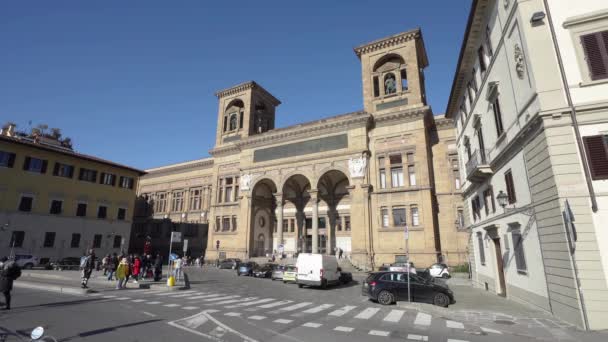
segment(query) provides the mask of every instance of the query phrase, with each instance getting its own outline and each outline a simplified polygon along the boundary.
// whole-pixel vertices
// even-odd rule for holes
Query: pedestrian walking
[[[132,274],[134,279],[134,283],[138,283],[141,267],[141,261],[138,255],[135,255],[133,262],[132,269]]]
[[[90,249],[87,255],[81,258],[81,262],[80,267],[82,271],[81,276],[81,284],[82,288],[88,288],[87,284],[94,268],[95,268],[96,262],[95,254],[93,249]]]
[[[103,275],[106,276],[107,276],[108,269],[108,265],[111,258],[111,255],[109,254],[102,259],[102,267],[104,272]]]
[[[1,310],[10,310],[11,304],[11,292],[13,285],[14,281],[21,276],[21,269],[13,260],[9,261],[7,257],[3,257],[0,261],[0,290],[3,294],[5,299],[5,307]]]
[[[126,283],[126,281],[129,268],[129,264],[128,263],[127,258],[122,258],[117,268],[116,273],[117,284],[116,289],[121,289],[126,288],[127,281]]]
[[[162,269],[163,261],[162,256],[158,253],[156,256],[156,258],[154,264],[154,281],[160,281],[162,278]]]
[[[175,259],[173,263],[174,269],[174,275],[176,279],[178,282],[182,274],[183,259],[178,257],[178,258]]]
[[[113,253],[109,259],[108,264],[108,281],[112,281],[113,276],[117,268],[119,262],[116,253]]]
[[[128,266],[125,281],[125,285],[129,280],[130,276],[131,278],[133,262],[133,257],[134,256],[130,255],[127,257],[126,258]]]
[[[343,251],[340,247],[339,249],[339,259],[342,259],[343,253]]]

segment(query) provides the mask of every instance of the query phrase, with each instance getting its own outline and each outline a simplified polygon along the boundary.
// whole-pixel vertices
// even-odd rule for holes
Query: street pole
[[[173,232],[171,232],[170,245],[168,259],[168,273],[167,277],[169,277],[171,274],[171,258],[172,246],[173,236]]]
[[[410,270],[411,266],[409,256],[409,233],[407,224],[406,222],[404,226],[405,228],[405,236],[406,250],[407,270],[407,280],[408,298],[408,302],[411,302],[410,287]]]

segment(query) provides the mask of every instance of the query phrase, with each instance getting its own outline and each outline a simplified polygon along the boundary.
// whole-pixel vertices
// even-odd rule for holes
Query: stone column
[[[315,188],[315,190],[310,190],[309,193],[311,197],[312,209],[312,253],[319,253],[318,244],[319,240],[318,233],[318,192]]]
[[[273,196],[275,196],[277,207],[276,211],[277,221],[277,231],[278,235],[277,244],[277,248],[278,250],[278,245],[283,244],[283,210],[282,195],[281,193],[277,193]]]

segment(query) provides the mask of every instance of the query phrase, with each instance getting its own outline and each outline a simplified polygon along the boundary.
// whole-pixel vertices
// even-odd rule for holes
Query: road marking
[[[431,315],[425,313],[421,313],[419,312],[416,317],[414,323],[416,325],[420,325],[429,326],[431,322]]]
[[[235,298],[240,297],[241,296],[235,295],[230,295],[232,296],[227,296],[212,298],[203,299],[202,302],[210,302],[223,300]]]
[[[233,305],[226,306],[224,307],[230,309],[232,308],[243,307],[248,306],[265,303],[270,301],[274,301],[276,299],[270,298],[264,298],[266,299],[261,299],[256,301],[252,301],[250,302],[237,304]]]
[[[368,334],[370,335],[379,336],[383,336],[385,337],[389,335],[391,333],[387,331],[371,330],[370,330]]]
[[[129,300],[132,298],[128,297],[121,297],[119,298],[114,299],[116,300]]]
[[[401,310],[391,310],[391,311],[383,320],[383,321],[392,322],[399,322],[399,321],[402,317],[404,315],[405,311]]]
[[[413,334],[408,334],[407,338],[408,340],[421,341],[428,341],[428,336],[419,335]]]
[[[162,306],[169,307],[176,307],[181,305],[178,304],[167,304]]]
[[[101,298],[107,299],[116,298],[116,296],[108,295],[104,296]]]
[[[483,332],[490,333],[502,334],[502,332],[497,330],[492,329],[483,327],[480,327]]]
[[[202,336],[212,341],[221,342],[222,340],[216,336],[220,334],[224,335],[226,331],[238,336],[245,342],[259,342],[223,324],[215,319],[208,314],[212,312],[217,312],[217,310],[208,310],[193,316],[182,319],[176,321],[168,322],[168,324],[179,329],[187,331],[196,335]],[[204,317],[207,320],[211,321],[218,326],[211,333],[215,335],[215,336],[203,333],[192,328],[188,326],[185,326],[179,323],[183,321],[187,323],[195,318],[195,320],[200,316]]]
[[[328,314],[328,315],[332,316],[336,316],[338,317],[342,316],[348,312],[357,307],[355,306],[344,306],[344,307],[334,311]]]
[[[380,309],[378,308],[367,308],[364,310],[356,316],[355,317],[355,318],[360,319],[364,319],[366,320],[370,318],[376,314]]]
[[[151,305],[162,304],[162,302],[158,301],[152,301],[150,302],[146,302],[145,304]]]
[[[256,315],[248,317],[248,319],[257,320],[262,320],[266,318],[265,316],[259,316]]]
[[[132,302],[138,303],[146,301],[146,299],[134,299],[136,300],[132,300]]]
[[[303,313],[317,313],[321,311],[325,310],[334,306],[333,304],[323,304],[316,307],[303,311]]]
[[[177,298],[186,297],[194,295],[196,295],[196,293],[186,293],[188,294],[185,294],[171,295],[167,297],[173,298]]]
[[[293,311],[309,305],[314,304],[310,302],[303,302],[301,303],[300,303],[282,308],[271,312],[272,313],[279,313]]]
[[[278,319],[272,322],[283,324],[288,324],[292,322],[292,320],[284,319]]]
[[[460,329],[464,329],[464,327],[463,323],[449,320],[446,321],[446,326],[449,328]]]
[[[226,316],[236,317],[241,315],[241,313],[237,312],[230,312],[223,314]]]
[[[182,307],[182,309],[187,310],[194,310],[199,309],[199,307],[191,306],[186,306]]]
[[[103,294],[99,293],[93,293],[89,294],[89,296],[100,296]]]
[[[248,297],[246,298],[240,298],[216,302],[211,303],[211,304],[216,305],[221,305],[235,303],[240,302],[253,300],[258,298],[256,297]]]
[[[202,295],[189,298],[191,300],[205,298],[215,297],[219,296],[223,296],[225,294],[208,294],[206,295]]]
[[[289,304],[293,302],[292,300],[283,300],[285,301],[281,301],[264,305],[257,306],[260,308],[272,308],[278,306]]]
[[[156,317],[156,315],[145,311],[142,311],[142,313],[151,317]]]
[[[354,328],[341,326],[339,326],[333,329],[333,330],[337,331],[346,332],[351,332],[355,329]]]
[[[452,339],[448,339],[447,342],[470,342],[466,340]]]
[[[155,294],[153,295],[160,296],[167,296],[178,295],[172,291],[166,291],[164,292],[163,292]],[[185,291],[181,292],[180,290],[179,294],[183,294],[196,292],[195,290],[191,290],[189,291]]]
[[[311,322],[309,322],[302,325],[304,327],[318,328],[322,326],[322,324]]]

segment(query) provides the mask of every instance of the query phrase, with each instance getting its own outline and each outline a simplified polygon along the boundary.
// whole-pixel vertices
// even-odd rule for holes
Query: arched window
[[[238,129],[237,128],[237,115],[236,113],[232,113],[231,115],[230,113],[230,131]]]
[[[385,95],[393,94],[396,93],[397,89],[396,78],[394,74],[393,73],[389,73],[385,75],[384,80],[384,91]]]

